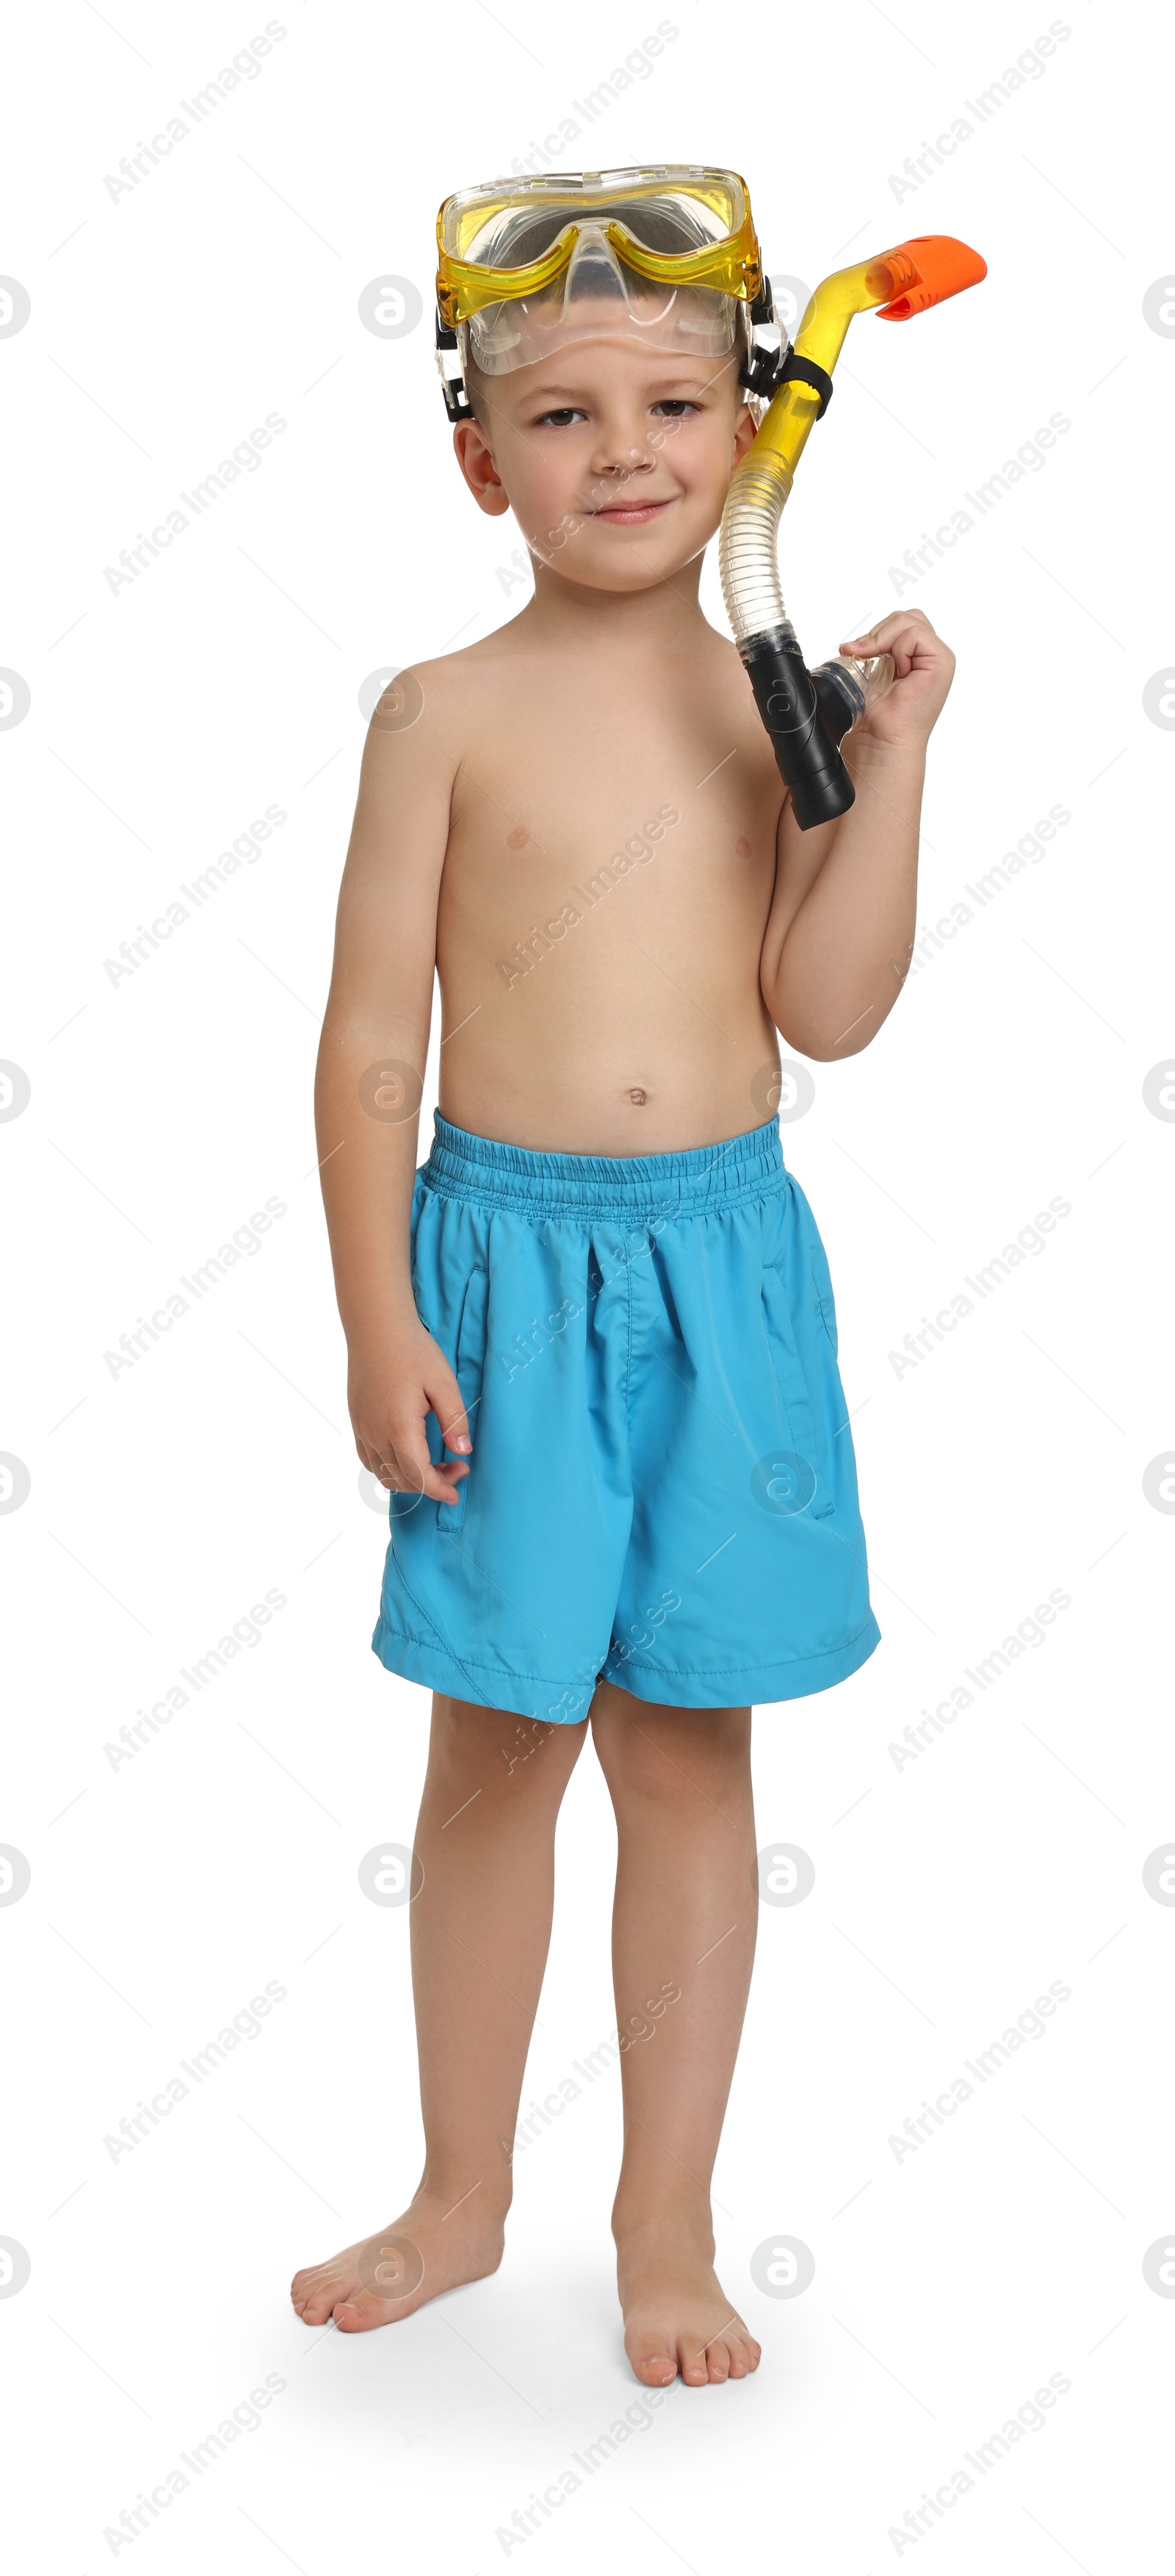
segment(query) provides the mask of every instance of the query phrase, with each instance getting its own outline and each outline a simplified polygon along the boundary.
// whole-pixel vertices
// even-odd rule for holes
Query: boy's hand
[[[425,1495],[442,1503],[453,1503],[458,1484],[469,1472],[468,1457],[450,1459],[435,1467],[429,1457],[425,1425],[430,1410],[436,1415],[447,1448],[468,1454],[471,1449],[467,1420],[456,1378],[436,1342],[416,1317],[375,1354],[353,1355],[349,1371],[348,1402],[360,1460],[387,1490]]]
[[[948,693],[955,669],[955,656],[934,631],[924,613],[908,609],[885,616],[869,633],[842,643],[839,649],[861,659],[888,652],[895,662],[895,683],[868,708],[855,729],[856,737],[864,735],[891,748],[912,749],[924,746]]]

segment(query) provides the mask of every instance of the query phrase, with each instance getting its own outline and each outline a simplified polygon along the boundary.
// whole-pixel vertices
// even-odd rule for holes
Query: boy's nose
[[[636,440],[619,447],[610,441],[603,441],[595,463],[596,472],[610,481],[618,481],[635,474],[651,470],[656,459]]]

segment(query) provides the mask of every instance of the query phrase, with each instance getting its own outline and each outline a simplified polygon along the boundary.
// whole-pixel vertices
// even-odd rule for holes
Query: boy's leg
[[[426,2153],[422,2180],[408,2207],[377,2235],[294,2277],[290,2296],[304,2321],[355,2331],[400,2319],[443,2290],[494,2271],[500,2261],[511,2188],[510,2157],[525,2063],[547,1955],[552,1917],[554,1828],[562,1795],[586,1734],[586,1720],[576,1725],[539,1724],[435,1694],[429,1760],[414,1848],[425,1875],[411,1909],[413,1979]],[[395,2237],[378,2273],[388,2295],[372,2291],[382,2248]]]
[[[714,2273],[709,2186],[737,2051],[749,1985],[757,1924],[749,1709],[681,1710],[641,1702],[613,1684],[599,1685],[591,1713],[594,1739],[616,1812],[619,1850],[613,1930],[614,1981],[619,2030],[633,2036],[621,2059],[626,2139],[613,2216],[626,2347],[636,2375],[648,2385],[665,2385],[678,2373],[691,2386],[745,2375],[759,2363],[760,2348],[726,2299]]]

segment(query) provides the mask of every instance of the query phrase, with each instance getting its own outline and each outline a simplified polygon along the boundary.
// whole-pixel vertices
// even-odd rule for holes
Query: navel
[[[627,1093],[628,1100],[635,1105],[645,1105],[648,1096],[646,1090],[640,1087],[632,1087]]]

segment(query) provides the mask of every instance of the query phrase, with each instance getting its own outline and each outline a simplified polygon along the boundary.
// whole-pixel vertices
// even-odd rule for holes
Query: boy
[[[735,649],[700,614],[700,562],[756,423],[746,400],[758,249],[733,178],[722,241],[694,174],[532,183],[450,199],[439,228],[467,402],[448,390],[458,465],[483,512],[514,511],[534,561],[533,601],[485,641],[401,675],[374,712],[343,883],[316,1098],[322,1172],[359,1457],[391,1494],[391,1538],[375,1647],[387,1667],[434,1689],[430,1758],[415,1845],[412,1952],[426,2158],[416,2195],[384,2232],[295,2277],[291,2296],[305,2322],[360,2332],[498,2267],[511,2188],[510,2147],[550,1933],[555,1818],[589,1725],[618,1819],[613,1959],[625,2140],[613,2216],[626,2349],[638,2380],[701,2386],[753,2371],[760,2349],[715,2278],[708,2192],[750,1981],[756,1914],[749,1705],[822,1690],[859,1667],[876,1646],[826,1261],[809,1208],[779,1155],[777,1039],[819,1061],[859,1052],[892,1008],[911,954],[923,753],[954,667],[923,615],[901,610],[842,649],[893,656],[897,678],[844,745],[857,800],[840,821],[799,832]],[[442,995],[441,1102],[430,1161],[414,1170],[435,963]],[[489,204],[470,256],[445,259],[452,209]]]

